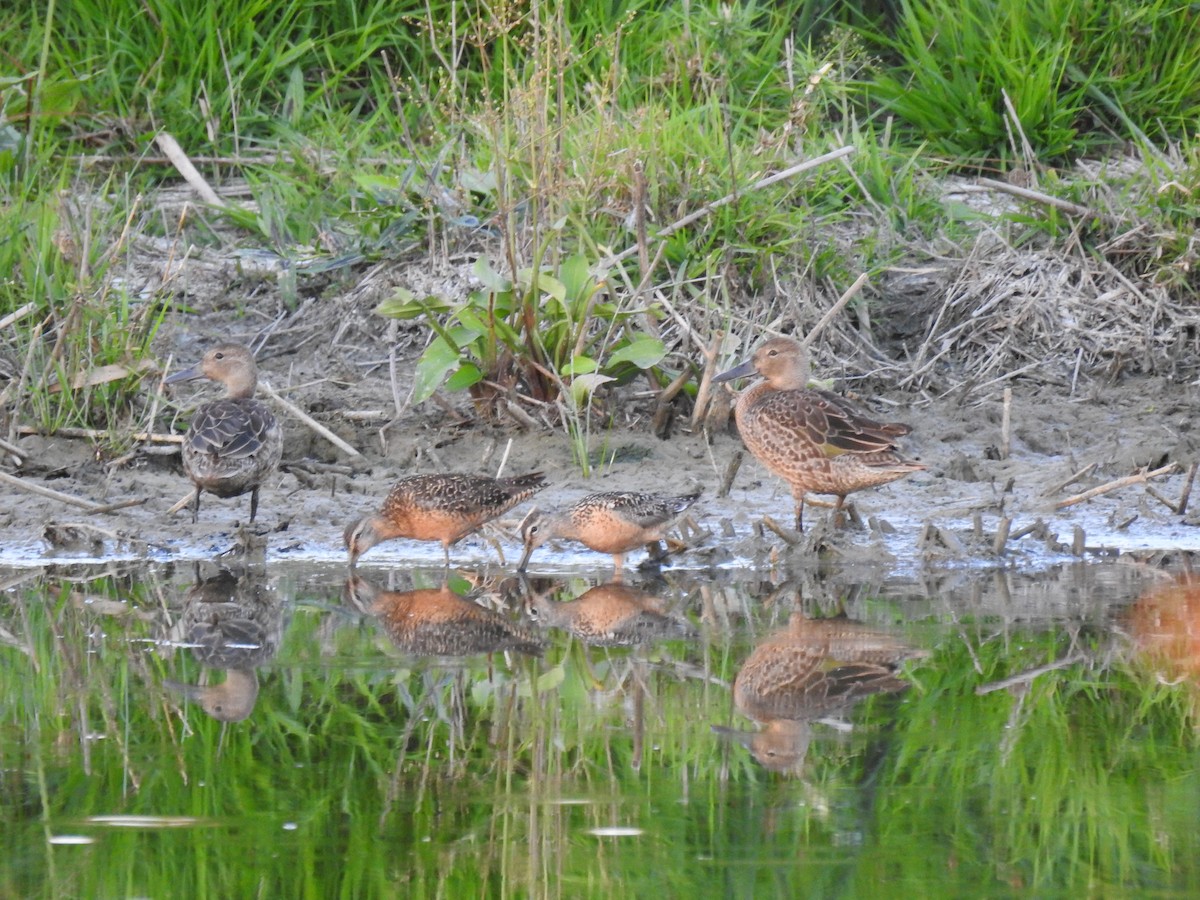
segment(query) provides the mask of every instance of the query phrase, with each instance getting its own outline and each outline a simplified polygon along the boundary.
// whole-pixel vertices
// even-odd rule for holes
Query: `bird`
[[[198,519],[201,494],[206,491],[224,499],[250,492],[250,522],[256,519],[260,485],[277,469],[282,456],[283,442],[282,428],[268,406],[254,397],[257,381],[257,367],[252,352],[245,345],[224,343],[207,350],[199,363],[166,378],[165,385],[204,378],[223,384],[227,392],[223,398],[203,403],[193,414],[182,444],[183,469],[194,485],[192,522]]]
[[[564,629],[587,644],[595,646],[633,646],[659,639],[684,638],[694,636],[694,628],[684,619],[670,615],[661,597],[617,582],[611,582],[592,587],[574,600],[560,602],[531,591],[525,602],[526,614],[542,627]]]
[[[750,360],[713,378],[716,383],[756,374],[764,379],[741,393],[734,409],[738,430],[748,449],[768,470],[787,481],[795,503],[795,528],[802,533],[805,494],[834,494],[837,499],[835,514],[839,515],[848,493],[883,484],[927,468],[924,464],[900,455],[894,441],[912,430],[904,423],[880,423],[870,418],[851,402],[832,392],[806,388],[808,370],[806,352],[799,342],[789,338],[775,338],[762,343]]]
[[[350,569],[354,569],[360,555],[382,541],[403,537],[416,540],[442,542],[446,567],[450,567],[449,547],[488,522],[502,515],[546,486],[542,473],[534,472],[523,475],[504,478],[465,474],[434,474],[407,476],[393,486],[378,514],[366,516],[348,525],[344,532],[344,543],[349,555]]]
[[[677,496],[637,492],[601,492],[589,494],[558,513],[532,511],[520,525],[524,551],[518,570],[524,571],[534,550],[553,538],[579,541],[593,551],[612,554],[616,573],[621,573],[624,553],[662,539],[675,520],[697,500],[701,491]]]
[[[486,608],[456,593],[447,586],[406,591],[383,590],[362,577],[351,575],[344,586],[343,598],[361,612],[374,616],[398,648],[408,653],[423,656],[465,656],[511,650],[534,656],[540,655],[543,648],[538,638],[497,612]]]
[[[909,687],[897,674],[903,660],[927,656],[924,651],[911,647],[894,636],[842,617],[812,620],[797,612],[790,617],[788,625],[772,634],[754,648],[734,679],[733,697],[736,710],[763,726],[760,731],[744,733],[718,727],[714,730],[742,739],[759,763],[775,771],[798,771],[808,751],[812,721],[845,711],[865,697],[877,693],[897,693]]]

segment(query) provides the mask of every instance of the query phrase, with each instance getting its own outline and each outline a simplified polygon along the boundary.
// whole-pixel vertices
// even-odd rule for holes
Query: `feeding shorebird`
[[[624,553],[663,539],[674,521],[697,500],[701,491],[677,496],[635,492],[600,492],[587,495],[569,507],[557,513],[533,511],[521,525],[521,535],[525,549],[518,568],[524,570],[534,550],[549,540],[555,538],[578,541],[594,551],[612,554],[616,572],[621,573]]]
[[[832,494],[837,497],[836,514],[840,512],[848,493],[890,482],[927,467],[900,455],[894,441],[912,431],[903,423],[880,423],[868,417],[848,400],[829,391],[806,389],[808,369],[805,350],[795,339],[775,338],[760,346],[751,359],[713,379],[716,383],[758,374],[763,380],[741,392],[735,408],[737,427],[746,446],[763,465],[788,483],[795,503],[795,528],[802,532],[805,493]]]
[[[511,509],[546,486],[542,473],[534,473],[498,479],[486,476],[461,474],[437,474],[409,476],[401,479],[393,486],[378,514],[367,516],[347,526],[344,533],[344,542],[349,554],[350,568],[354,568],[360,555],[380,542],[396,538],[441,542],[448,568],[450,546]]]
[[[222,498],[237,496],[250,491],[250,522],[255,521],[261,484],[279,466],[283,445],[282,428],[267,405],[254,398],[257,381],[257,367],[250,349],[240,344],[222,344],[207,351],[199,363],[165,379],[165,385],[205,378],[221,383],[227,391],[223,398],[203,403],[193,414],[182,445],[183,469],[194,485],[193,522],[198,518],[201,493],[206,491]]]

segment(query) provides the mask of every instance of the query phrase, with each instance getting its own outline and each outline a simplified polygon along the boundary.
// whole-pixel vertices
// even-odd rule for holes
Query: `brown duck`
[[[700,491],[684,495],[675,496],[636,492],[601,492],[589,494],[559,513],[532,513],[521,526],[521,535],[525,549],[518,568],[524,570],[534,550],[552,538],[578,541],[594,551],[612,554],[616,573],[622,572],[624,553],[663,539],[674,521],[698,499]]]
[[[257,367],[250,349],[240,344],[223,344],[208,350],[199,363],[166,379],[167,384],[205,378],[224,384],[226,397],[202,404],[193,415],[182,444],[182,459],[185,472],[194,484],[193,521],[198,517],[201,493],[206,491],[222,498],[237,496],[250,491],[250,522],[255,521],[261,484],[279,466],[283,444],[282,429],[270,409],[254,397],[257,381]]]
[[[830,391],[806,389],[808,367],[804,348],[795,340],[778,337],[763,344],[748,361],[712,379],[717,383],[756,374],[764,379],[741,393],[734,410],[739,432],[748,449],[765,467],[788,482],[795,504],[795,528],[802,532],[805,494],[835,494],[839,513],[848,493],[890,482],[927,467],[900,455],[894,441],[912,431],[903,423],[880,423],[866,416],[853,403]]]
[[[391,490],[378,514],[367,516],[347,526],[344,533],[344,541],[352,570],[360,555],[380,542],[396,538],[441,542],[448,567],[450,546],[511,509],[546,486],[543,474],[535,473],[499,479],[486,476],[461,474],[437,474],[408,476],[398,481]]]

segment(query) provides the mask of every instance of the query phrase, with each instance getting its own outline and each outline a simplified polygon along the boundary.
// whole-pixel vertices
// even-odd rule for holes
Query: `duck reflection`
[[[171,633],[172,640],[191,649],[193,655],[201,665],[211,670],[225,670],[225,679],[219,683],[190,684],[168,680],[163,683],[187,699],[197,703],[213,718],[226,722],[243,721],[253,712],[259,690],[256,669],[274,657],[279,648],[283,631],[283,605],[260,570],[248,569],[236,572],[223,568],[217,575],[200,581],[186,592],[184,610]]]
[[[565,630],[585,643],[596,646],[634,646],[661,639],[684,638],[695,635],[694,627],[685,619],[671,615],[666,601],[654,594],[615,581],[593,587],[573,600],[563,602],[550,599],[547,594],[529,590],[526,599],[526,614],[542,627]]]
[[[1169,585],[1152,589],[1141,596],[1124,616],[1124,623],[1132,640],[1134,649],[1141,662],[1150,668],[1158,680],[1171,683],[1187,680],[1200,684],[1200,576],[1188,572],[1179,576]]]
[[[715,725],[714,731],[739,738],[761,765],[774,771],[799,773],[806,757],[815,720],[846,711],[867,695],[900,692],[908,686],[896,673],[903,660],[925,655],[891,635],[844,618],[811,619],[794,612],[788,624],[754,648],[733,682],[735,710],[763,726],[757,732],[738,732]]]
[[[540,655],[543,647],[536,637],[500,614],[459,595],[448,587],[395,591],[385,590],[359,576],[351,576],[345,583],[343,597],[346,602],[363,613],[375,617],[398,649],[419,656],[465,656],[511,650],[531,655]]]

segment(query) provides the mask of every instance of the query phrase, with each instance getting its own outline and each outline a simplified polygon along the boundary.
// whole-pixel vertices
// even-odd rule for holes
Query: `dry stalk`
[[[260,381],[258,385],[259,389],[296,418],[320,436],[324,438],[351,457],[361,457],[360,453],[341,438],[307,414],[294,404],[284,398],[266,382]]]
[[[112,510],[144,502],[144,500],[124,501],[117,504],[102,505],[84,499],[35,484],[19,477],[0,471],[0,483],[6,484],[13,487],[67,504],[94,514],[108,512]]]
[[[734,191],[673,222],[655,234],[655,238],[660,241],[717,210],[739,199],[747,193],[762,189],[853,153],[855,149],[853,146],[844,146],[821,156],[799,163],[773,175],[762,178],[748,186]],[[634,244],[619,252],[602,259],[597,268],[604,270],[639,252],[639,243]]]
[[[1173,474],[1180,467],[1175,463],[1171,463],[1152,471],[1143,471],[1136,474],[1118,479],[1096,487],[1058,502],[1055,506],[1056,510],[1068,507],[1121,488],[1145,482],[1152,478]]]

